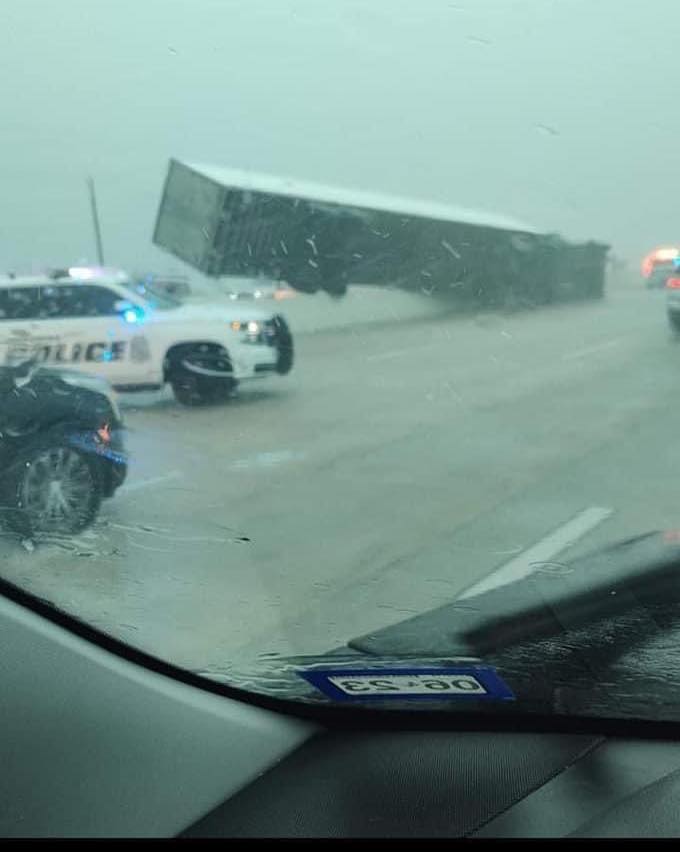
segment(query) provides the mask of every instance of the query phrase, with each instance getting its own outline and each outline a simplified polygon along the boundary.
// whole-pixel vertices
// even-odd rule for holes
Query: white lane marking
[[[390,350],[383,352],[373,354],[366,357],[366,361],[374,361],[389,360],[395,358],[406,356],[413,356],[418,353],[445,345],[450,341],[451,336],[448,330],[445,330],[445,334],[446,340],[440,338],[427,342],[417,346],[395,350]]]
[[[621,338],[617,338],[567,353],[561,359],[567,361],[574,360],[601,352],[616,346],[621,342]]]
[[[511,583],[532,573],[536,564],[547,562],[581,538],[612,515],[613,509],[594,506],[582,511],[529,548],[503,565],[491,574],[465,591],[457,600],[466,599]]]
[[[414,352],[420,351],[420,347],[389,351],[373,355],[367,356],[366,361],[375,361],[388,360],[394,358],[401,357],[405,355],[413,355]]]
[[[272,467],[294,461],[303,459],[306,454],[289,450],[283,450],[275,452],[267,452],[259,453],[253,456],[235,460],[229,465],[231,469],[240,470],[256,467]]]
[[[164,475],[134,482],[127,484],[126,482],[119,490],[127,493],[163,484],[167,482],[182,478],[183,474],[179,470],[174,470]]]

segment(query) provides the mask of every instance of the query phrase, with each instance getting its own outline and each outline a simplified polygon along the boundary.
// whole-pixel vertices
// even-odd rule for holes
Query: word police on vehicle
[[[293,364],[293,340],[284,317],[255,307],[221,302],[187,304],[162,293],[148,291],[137,285],[122,271],[103,268],[77,267],[33,277],[0,276],[0,362],[9,365],[30,359],[46,365],[66,366],[106,378],[116,389],[127,391],[159,389],[168,381],[181,404],[194,405],[226,398],[240,382],[273,373],[288,374]]]

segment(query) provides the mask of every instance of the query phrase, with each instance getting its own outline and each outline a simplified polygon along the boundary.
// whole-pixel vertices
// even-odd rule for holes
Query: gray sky
[[[680,132],[680,114],[673,109],[680,67],[674,33],[680,31],[680,2],[673,0],[331,0],[2,0],[0,7],[0,101],[3,105],[0,228],[0,268],[9,270],[95,258],[84,179],[89,172],[96,177],[108,263],[166,271],[179,265],[151,245],[152,230],[168,158],[176,157],[446,201],[506,213],[569,236],[602,239],[633,259],[653,245],[680,239],[676,198],[672,189]]]

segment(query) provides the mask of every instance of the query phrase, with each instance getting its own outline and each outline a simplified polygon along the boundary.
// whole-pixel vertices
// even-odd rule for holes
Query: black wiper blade
[[[610,617],[626,613],[636,608],[680,600],[680,544],[675,536],[656,531],[617,544],[569,563],[550,563],[539,567],[527,577],[476,596],[461,600],[348,642],[350,648],[368,654],[416,654],[427,655],[450,654],[479,656],[501,652],[517,645],[564,634]]]

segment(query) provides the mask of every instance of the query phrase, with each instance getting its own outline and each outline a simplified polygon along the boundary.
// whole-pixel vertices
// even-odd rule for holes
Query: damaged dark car
[[[43,533],[76,534],[87,528],[97,517],[102,500],[112,496],[125,479],[127,471],[127,457],[124,444],[122,418],[114,397],[106,382],[72,372],[33,368],[32,364],[0,368],[0,466],[2,470],[2,514],[0,519],[4,527],[29,537]]]

